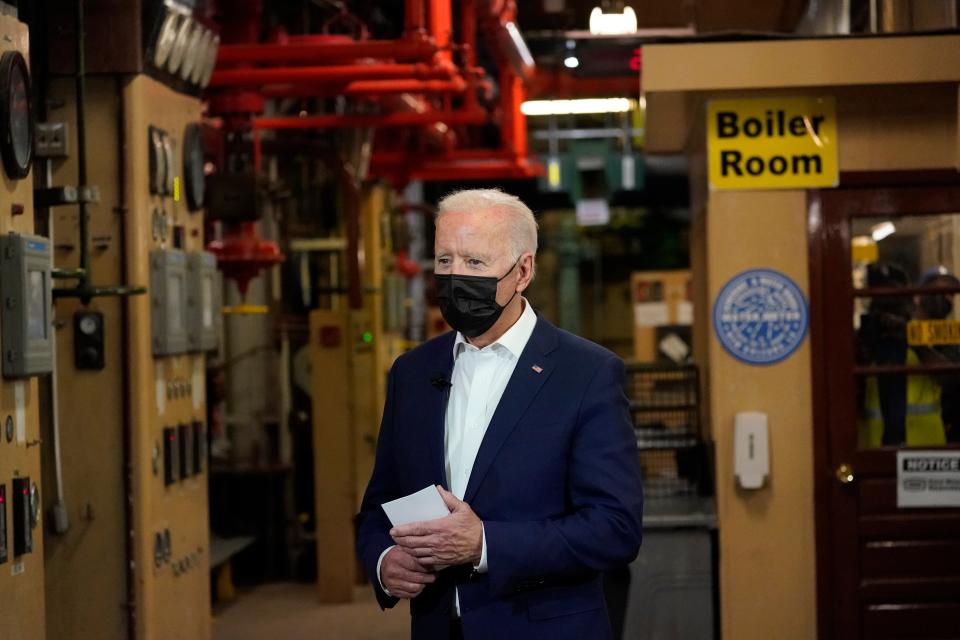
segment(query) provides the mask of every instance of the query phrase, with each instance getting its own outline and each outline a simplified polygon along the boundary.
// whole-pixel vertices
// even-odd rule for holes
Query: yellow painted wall
[[[720,549],[720,575],[722,638],[741,640],[807,640],[816,636],[813,483],[813,437],[809,339],[789,358],[773,366],[758,367],[742,363],[723,351],[711,328],[709,349],[710,413],[716,453],[716,486]],[[706,223],[709,242],[707,282],[711,307],[720,289],[731,277],[749,268],[766,267],[786,273],[807,293],[806,193],[802,191],[711,192]],[[733,470],[733,425],[736,412],[759,411],[769,414],[771,474],[764,489],[746,492],[736,488]]]
[[[46,589],[48,638],[88,637],[103,640],[121,640],[127,637],[127,614],[122,605],[127,597],[124,540],[126,532],[123,474],[123,406],[119,399],[123,391],[122,301],[115,297],[95,298],[86,309],[104,313],[104,370],[79,372],[74,365],[74,313],[85,308],[76,298],[60,299],[55,305],[58,368],[57,373],[64,496],[70,527],[64,534],[56,534],[48,527],[45,532]],[[118,155],[122,151],[118,123],[120,102],[114,77],[98,77],[89,79],[86,110],[88,140],[96,140],[99,153],[87,153],[90,182],[100,187],[100,202],[88,204],[89,230],[99,248],[89,253],[93,282],[101,286],[123,282],[121,259],[124,241],[119,217],[113,213],[121,202]],[[55,266],[66,269],[79,268],[78,206],[54,208]],[[65,77],[49,84],[49,95],[64,105],[50,111],[50,120],[68,122],[72,133],[75,120],[74,79]],[[76,152],[67,159],[54,161],[53,184],[77,184]],[[44,450],[45,481],[53,488],[54,453],[50,447]],[[57,284],[62,287],[75,287],[76,281],[64,280]],[[44,501],[49,509],[55,499],[51,490]],[[111,398],[112,402],[91,402],[90,398]]]
[[[953,36],[928,38],[831,41],[650,46],[644,49],[644,90],[648,92],[648,129],[656,130],[654,151],[684,151],[691,160],[691,255],[695,273],[694,285],[697,313],[695,352],[701,364],[706,395],[707,429],[715,442],[722,638],[729,640],[807,639],[817,637],[812,394],[809,338],[789,359],[766,368],[746,365],[729,356],[718,343],[708,316],[719,291],[731,277],[746,269],[766,267],[784,272],[808,293],[807,191],[708,191],[705,173],[704,101],[714,98],[817,95],[837,97],[840,172],[958,168],[958,67],[945,64],[944,53],[960,51],[960,38]],[[733,423],[737,411],[766,411],[770,427],[771,475],[763,490],[748,492],[737,489],[733,472]],[[836,49],[828,64],[820,47]],[[658,110],[683,108],[684,118]]]

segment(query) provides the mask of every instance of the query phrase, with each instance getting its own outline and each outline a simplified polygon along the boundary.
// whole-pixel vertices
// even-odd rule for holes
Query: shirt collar
[[[496,345],[504,347],[515,357],[519,357],[533,333],[536,323],[536,314],[533,310],[531,303],[522,297],[523,311],[519,319],[496,341],[484,348],[490,349]],[[453,356],[455,361],[462,350],[461,345],[465,346],[469,344],[461,333],[457,332],[453,350]]]

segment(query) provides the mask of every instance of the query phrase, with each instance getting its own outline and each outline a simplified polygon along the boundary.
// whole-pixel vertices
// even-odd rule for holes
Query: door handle
[[[855,473],[853,467],[847,463],[841,463],[837,468],[835,472],[837,480],[842,484],[851,484],[855,479]]]

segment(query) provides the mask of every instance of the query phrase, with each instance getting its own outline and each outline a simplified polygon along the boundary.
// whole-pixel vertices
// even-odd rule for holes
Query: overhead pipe
[[[348,82],[354,80],[416,79],[425,80],[436,79],[449,80],[455,76],[455,69],[451,67],[433,66],[422,64],[359,64],[315,67],[242,68],[238,69],[217,70],[213,75],[209,87],[231,87],[242,86],[255,87],[269,84],[286,83],[334,82]]]
[[[252,119],[252,129],[294,129],[409,126],[442,122],[448,124],[481,124],[487,120],[488,115],[486,111],[479,109],[473,112],[432,110],[422,113],[415,112],[407,113],[394,113],[383,115],[327,115],[302,117],[261,117]]]
[[[401,40],[376,40],[341,42],[315,42],[294,40],[287,44],[268,43],[260,44],[233,44],[221,45],[218,52],[217,65],[250,64],[264,63],[305,64],[342,63],[367,58],[385,58],[405,62],[429,62],[437,52],[437,46],[425,39],[419,40]]]
[[[293,97],[315,97],[344,95],[349,96],[367,96],[376,97],[381,95],[407,93],[426,94],[458,94],[467,92],[469,85],[462,79],[456,78],[452,80],[362,80],[340,85],[329,84],[305,86],[289,84],[285,85],[270,85],[263,88],[260,93],[264,96],[270,98]]]

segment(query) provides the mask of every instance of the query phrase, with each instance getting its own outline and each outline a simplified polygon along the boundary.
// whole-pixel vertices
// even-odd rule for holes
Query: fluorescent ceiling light
[[[589,23],[590,32],[594,35],[614,35],[633,34],[637,32],[637,17],[635,12],[631,7],[627,6],[622,13],[604,13],[600,7],[595,7],[590,14]]]
[[[571,68],[571,69],[579,67],[579,59],[575,56],[569,56],[564,59],[564,64],[567,68]]]
[[[627,98],[590,98],[586,99],[560,100],[537,100],[522,102],[521,110],[523,114],[529,116],[568,115],[610,113],[621,113],[629,111],[635,106],[634,101]]]
[[[878,242],[895,233],[896,229],[895,225],[890,221],[886,221],[876,225],[871,228],[871,235],[874,241]]]

